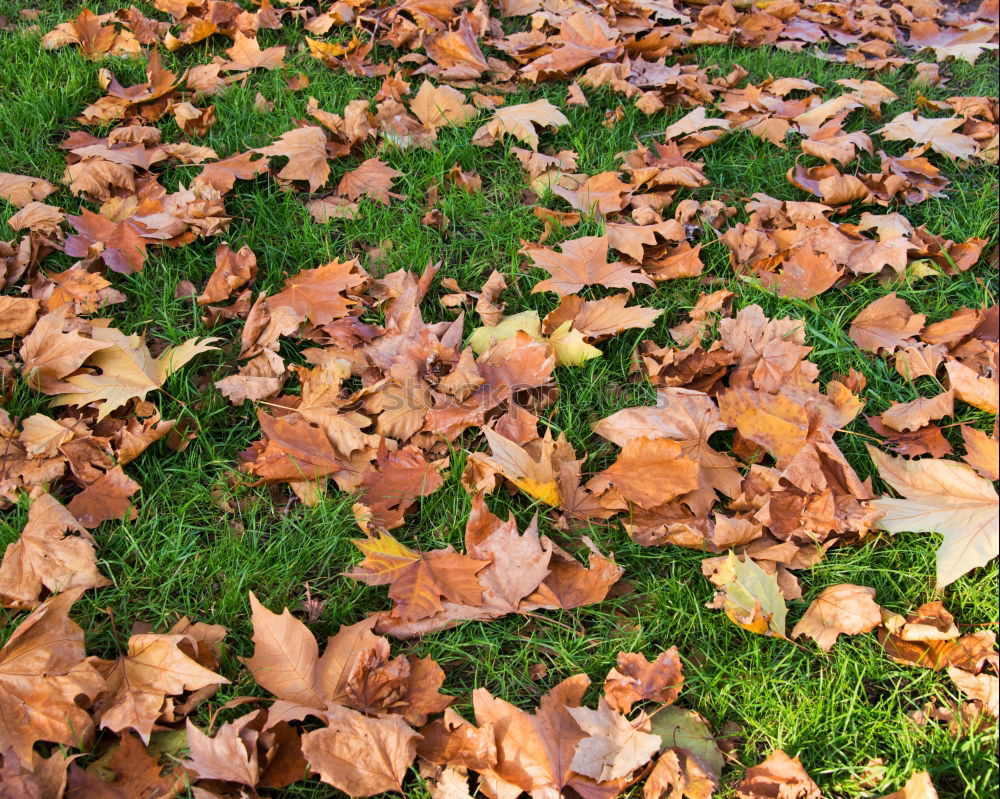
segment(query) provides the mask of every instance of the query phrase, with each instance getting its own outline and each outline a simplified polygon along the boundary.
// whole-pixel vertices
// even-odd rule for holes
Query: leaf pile
[[[898,96],[874,78],[912,63],[922,85],[941,82],[940,66],[997,50],[996,0],[953,6],[935,0],[724,2],[356,2],[156,0],[154,18],[135,7],[99,14],[86,10],[44,34],[43,49],[73,48],[101,63],[99,88],[58,145],[66,162],[60,186],[34,176],[0,172],[0,189],[16,239],[0,246],[0,392],[6,405],[18,391],[48,406],[21,419],[0,407],[0,509],[28,502],[27,522],[0,562],[0,605],[23,614],[0,652],[0,796],[65,796],[252,796],[312,777],[356,797],[411,790],[419,778],[433,797],[612,799],[641,783],[644,799],[706,799],[721,788],[730,750],[698,713],[676,705],[684,681],[680,652],[621,653],[598,694],[584,673],[565,677],[527,710],[476,686],[468,699],[471,721],[452,709],[445,670],[429,657],[391,653],[391,643],[468,623],[602,604],[625,571],[578,530],[620,526],[637,545],[696,549],[715,595],[710,604],[742,629],[790,643],[806,635],[826,653],[840,637],[874,632],[888,659],[948,673],[963,701],[926,704],[913,721],[943,724],[956,735],[996,724],[999,668],[994,631],[961,632],[940,600],[903,615],[876,604],[874,589],[843,582],[823,588],[789,631],[787,603],[804,597],[796,573],[820,563],[828,551],[888,533],[939,533],[938,589],[998,557],[998,305],[962,308],[932,324],[892,291],[853,313],[840,346],[864,352],[915,397],[867,416],[863,375],[821,376],[804,319],[736,303],[728,288],[706,289],[667,339],[640,341],[629,378],[654,388],[656,401],[591,420],[597,451],[579,453],[553,418],[565,404],[556,375],[603,357],[602,341],[657,325],[664,282],[702,276],[706,245],[728,253],[733,278],[764,289],[792,308],[859,281],[946,280],[981,263],[988,240],[953,241],[906,218],[910,206],[949,198],[949,168],[985,169],[997,164],[999,110],[996,97],[952,96],[882,119]],[[239,454],[237,482],[276,486],[311,506],[334,490],[349,495],[362,558],[343,577],[386,589],[385,610],[343,627],[323,645],[287,609],[276,615],[250,595],[254,653],[240,667],[227,656],[225,627],[182,619],[162,633],[138,620],[115,658],[88,654],[83,629],[69,617],[74,602],[116,578],[92,532],[105,521],[136,518],[141,487],[124,469],[158,441],[180,451],[198,434],[188,419],[163,419],[155,403],[175,373],[222,348],[225,365],[197,375],[198,388],[255,411],[260,435]],[[205,329],[240,333],[169,341],[115,323],[132,275],[154,267],[156,252],[231,232],[236,181],[275,183],[323,225],[408,201],[388,154],[437,147],[443,130],[460,128],[472,145],[511,152],[523,171],[525,199],[545,231],[521,246],[521,266],[464,288],[441,262],[385,274],[354,251],[300,265],[275,291],[258,282],[258,255],[242,242],[216,244],[214,270],[203,287],[188,286]],[[304,31],[308,58],[382,86],[335,111],[293,96],[297,123],[262,146],[223,154],[199,143],[220,120],[213,99],[265,70],[286,70],[290,44],[264,45],[294,29]],[[549,97],[508,103],[514,91],[566,80],[566,107],[587,107],[587,93],[604,92],[652,117],[681,111],[680,118],[618,155],[615,169],[587,174],[584,154],[547,145],[571,120]],[[723,44],[803,50],[870,71],[822,86],[802,77],[770,77],[755,86],[741,66],[724,75],[687,57],[691,47]],[[787,175],[789,198],[698,193],[723,187],[703,151],[734,136],[801,155]],[[451,479],[471,496],[463,546],[422,551],[407,545],[409,516]],[[797,759],[778,749],[734,784],[739,798],[822,796]],[[484,178],[458,165],[429,184],[424,225],[447,230],[440,189],[482,193]],[[198,711],[224,684],[244,684],[248,674],[269,698],[234,698],[220,708],[254,707],[220,724]],[[499,495],[533,505],[537,514],[524,530],[488,510]],[[843,452],[844,431],[869,437],[872,468],[860,475]],[[993,423],[961,425],[961,461],[940,423],[969,406]],[[113,73],[117,57],[145,57],[145,80],[126,87]],[[927,772],[916,772],[894,799],[936,797]],[[160,59],[185,52],[193,65],[173,72]],[[309,86],[302,73],[287,80],[290,93]],[[546,311],[514,307],[530,293]],[[210,42],[224,54],[196,64]]]

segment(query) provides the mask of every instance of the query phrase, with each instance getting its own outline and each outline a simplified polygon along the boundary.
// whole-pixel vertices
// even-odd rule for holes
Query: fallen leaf
[[[735,791],[738,799],[773,799],[773,797],[785,797],[797,799],[823,799],[819,788],[802,767],[798,757],[792,758],[779,749],[758,765],[747,769],[744,777],[737,785]]]
[[[891,353],[898,349],[915,344],[914,336],[921,332],[925,319],[924,315],[913,313],[908,304],[893,292],[875,301],[862,310],[852,321],[849,333],[852,340],[862,349],[876,353],[884,351]]]
[[[94,540],[67,509],[49,494],[44,493],[32,502],[26,524],[19,538],[7,546],[0,568],[0,602],[5,607],[28,609],[38,607],[43,588],[55,593],[76,589],[100,588],[112,583],[100,573],[97,564]]]
[[[284,66],[283,58],[286,51],[286,46],[275,46],[262,51],[256,38],[248,37],[238,30],[235,35],[233,45],[224,51],[231,58],[222,65],[222,69],[229,71],[244,71],[259,68],[270,70]]]
[[[533,150],[537,150],[539,142],[536,125],[543,126],[558,127],[569,124],[569,120],[553,105],[548,100],[543,99],[528,103],[503,107],[496,110],[493,117],[474,133],[472,143],[482,146],[489,146],[508,134],[530,145]]]
[[[616,666],[609,673],[604,684],[604,695],[612,709],[626,713],[630,713],[633,703],[640,701],[653,701],[667,705],[671,704],[679,695],[684,679],[677,647],[673,647],[663,652],[651,663],[640,653],[623,652],[618,654]]]
[[[978,146],[974,139],[956,131],[965,122],[961,117],[945,118],[923,118],[914,111],[901,113],[888,123],[875,132],[888,141],[908,140],[927,145],[934,151],[953,159],[968,159],[976,153]]]
[[[150,633],[131,635],[127,653],[116,660],[102,662],[99,668],[107,681],[110,696],[102,702],[101,727],[117,732],[132,728],[148,745],[154,725],[161,714],[165,698],[214,685],[228,684],[229,680],[204,667],[182,649],[185,644],[194,652],[192,639],[187,635]]]
[[[715,598],[706,607],[723,609],[733,622],[746,630],[764,635],[785,638],[785,621],[787,609],[775,575],[767,573],[748,556],[741,559],[730,551],[720,570],[712,579],[718,588]]]
[[[272,144],[256,151],[267,157],[286,157],[289,161],[276,175],[284,180],[298,180],[308,182],[310,191],[314,192],[327,181],[330,171],[326,150],[326,136],[321,127],[305,126],[284,133]],[[221,164],[214,164],[217,169]]]
[[[75,747],[88,740],[93,732],[93,722],[83,703],[75,701],[81,696],[90,701],[105,689],[104,680],[85,657],[83,630],[68,618],[68,611],[85,589],[74,588],[49,598],[22,620],[0,651],[0,751],[12,750],[22,762],[31,762],[33,744],[38,740]]]
[[[449,125],[464,126],[468,120],[478,114],[478,110],[465,102],[465,96],[458,90],[446,85],[435,86],[425,79],[410,105],[410,109],[427,128],[435,129]]]
[[[868,450],[883,480],[904,498],[898,499],[884,497],[874,500],[871,505],[884,514],[878,521],[879,526],[893,533],[906,532],[939,532],[944,539],[937,553],[937,586],[943,588],[973,569],[985,565],[1000,553],[1000,521],[998,517],[998,495],[991,482],[980,477],[967,465],[953,461],[933,459],[908,460],[887,455],[869,445]]]
[[[967,425],[962,425],[961,430],[967,453],[961,457],[970,465],[984,478],[993,482],[1000,480],[1000,442],[995,438],[988,436],[984,433]]]
[[[661,740],[658,736],[638,730],[630,724],[623,714],[614,710],[602,697],[597,710],[581,707],[572,707],[567,710],[579,726],[588,735],[577,744],[570,768],[601,783],[627,777],[646,764],[660,748]]]
[[[881,419],[883,423],[890,428],[899,432],[914,431],[927,425],[931,420],[935,421],[950,416],[954,413],[953,391],[949,390],[941,393],[931,398],[919,398],[913,401],[902,403],[893,402],[888,410],[883,413]]]
[[[224,243],[216,249],[215,260],[215,269],[209,279],[204,291],[197,299],[198,306],[221,302],[229,298],[234,292],[253,280],[257,273],[257,260],[255,254],[246,244],[237,252],[232,250],[228,244]]]
[[[791,635],[795,638],[806,635],[814,639],[823,651],[830,651],[840,634],[855,635],[873,630],[882,623],[881,607],[874,601],[875,589],[851,584],[838,584],[827,588],[814,600],[794,628]]]
[[[640,437],[627,440],[614,464],[603,471],[601,475],[611,481],[625,499],[647,509],[655,508],[692,491],[698,487],[698,474],[700,467],[696,462],[682,455],[682,447],[680,443],[663,438],[651,439]]]
[[[364,196],[386,205],[390,203],[390,197],[398,198],[402,195],[391,193],[392,181],[403,174],[376,158],[371,158],[361,163],[357,168],[346,173],[342,178],[338,185],[337,191],[347,196],[350,200],[355,201]]]
[[[416,741],[420,736],[399,717],[371,718],[344,707],[333,707],[327,712],[328,726],[302,735],[302,751],[308,761],[311,770],[319,775],[320,780],[352,796],[366,797],[390,791],[401,791],[403,778],[416,755]]]
[[[606,236],[596,237],[584,237],[567,241],[561,245],[561,253],[545,247],[532,247],[526,251],[536,266],[543,268],[550,273],[551,277],[536,283],[531,292],[553,291],[561,296],[575,294],[585,286],[600,285],[611,288],[625,288],[632,294],[635,284],[653,285],[653,281],[637,267],[618,262],[608,262],[608,240]]]
[[[92,403],[100,403],[98,421],[133,399],[144,399],[149,391],[161,389],[167,378],[199,354],[216,348],[211,345],[219,339],[209,338],[200,340],[192,338],[180,345],[167,348],[158,358],[152,358],[143,338],[137,335],[127,336],[114,328],[95,328],[92,334],[94,343],[106,345],[89,356],[88,364],[101,370],[101,374],[83,373],[66,378],[71,390],[58,396],[53,401],[54,406],[69,405],[82,406]]]

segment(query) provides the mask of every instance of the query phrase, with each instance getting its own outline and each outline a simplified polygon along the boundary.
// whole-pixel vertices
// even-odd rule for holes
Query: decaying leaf
[[[767,573],[749,557],[740,559],[731,551],[719,570],[711,580],[719,587],[715,597],[706,607],[723,609],[732,621],[747,630],[760,634],[784,638],[787,609],[775,575]]]

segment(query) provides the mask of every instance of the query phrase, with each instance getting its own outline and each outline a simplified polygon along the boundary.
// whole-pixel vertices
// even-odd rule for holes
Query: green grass
[[[731,721],[743,727],[735,754],[743,766],[755,764],[777,746],[798,755],[828,796],[877,796],[899,788],[914,769],[928,768],[942,797],[987,797],[998,787],[995,731],[953,738],[941,726],[916,727],[906,716],[928,701],[957,695],[945,675],[894,664],[870,634],[840,640],[829,655],[744,632],[705,605],[713,591],[700,572],[701,554],[673,547],[641,549],[614,523],[583,531],[625,568],[625,588],[598,606],[467,625],[394,646],[394,651],[433,655],[448,673],[444,689],[459,696],[458,710],[468,711],[470,689],[481,686],[526,708],[560,679],[584,670],[598,685],[622,649],[654,654],[675,644],[684,658],[687,681],[680,702],[704,714],[718,732]],[[143,486],[134,523],[106,523],[95,531],[102,568],[116,585],[86,594],[73,612],[87,633],[88,652],[110,657],[125,645],[132,622],[164,628],[181,615],[226,625],[231,631],[222,672],[233,681],[212,705],[234,696],[260,692],[236,659],[251,653],[248,590],[274,610],[303,600],[306,586],[327,604],[313,631],[321,638],[388,605],[384,591],[339,576],[358,560],[350,497],[336,492],[314,509],[289,501],[286,488],[251,487],[237,469],[237,453],[260,435],[252,407],[234,408],[209,384],[231,371],[242,323],[231,323],[210,331],[230,343],[172,377],[156,399],[164,417],[194,416],[201,434],[180,454],[159,442],[126,469]],[[442,132],[435,151],[383,151],[379,156],[404,173],[394,189],[408,198],[387,208],[364,200],[358,220],[313,223],[299,197],[266,177],[238,184],[225,203],[235,219],[224,237],[235,249],[247,243],[258,256],[257,291],[273,291],[298,270],[355,254],[375,274],[442,261],[441,274],[475,290],[497,268],[513,287],[503,295],[511,311],[554,308],[553,296],[529,294],[538,272],[527,270],[517,249],[541,236],[542,226],[522,199],[526,185],[520,165],[504,144],[485,149],[471,145],[472,126]],[[891,289],[868,277],[807,302],[782,299],[734,276],[721,243],[704,247],[705,275],[640,291],[640,302],[665,309],[654,330],[627,332],[601,345],[605,357],[555,374],[562,395],[546,419],[599,469],[614,455],[589,432],[591,423],[623,407],[651,401],[652,389],[628,381],[631,352],[642,338],[663,344],[710,279],[735,291],[737,308],[758,302],[769,315],[802,317],[823,381],[854,367],[868,379],[866,414],[932,391],[931,380],[910,386],[884,361],[858,351],[846,334],[847,323],[862,308]],[[65,160],[57,146],[85,105],[99,98],[98,69],[108,67],[126,85],[143,79],[142,60],[89,62],[73,48],[44,53],[39,36],[76,13],[77,3],[43,2],[38,32],[0,32],[0,170],[60,180]],[[306,99],[314,95],[323,109],[340,112],[348,100],[375,94],[381,83],[330,70],[301,51],[303,33],[291,22],[283,32],[263,31],[263,43],[290,45],[285,69],[255,74],[214,101],[219,122],[201,142],[224,154],[269,143],[305,116]],[[942,595],[934,590],[934,535],[882,535],[858,547],[833,550],[821,564],[799,573],[806,597],[789,608],[793,621],[822,588],[841,581],[872,586],[883,606],[903,613]],[[173,342],[206,334],[193,298],[173,298],[179,280],[202,286],[214,267],[215,238],[177,249],[152,250],[142,274],[109,277],[130,300],[109,310],[118,328]],[[588,92],[590,109],[564,107],[564,85],[524,89],[508,103],[547,97],[564,109],[572,124],[541,136],[543,147],[576,149],[581,172],[616,168],[619,154],[684,115],[680,108],[647,118],[609,91]],[[678,195],[738,204],[757,191],[782,199],[810,199],[784,179],[797,156],[739,132],[700,152],[711,186]],[[900,210],[915,224],[958,241],[981,235],[996,247],[996,168],[948,164],[949,196]],[[801,76],[830,87],[835,77],[871,78],[864,71],[770,48],[705,47],[691,51],[698,63],[726,73],[738,62],[756,83],[768,76]],[[903,281],[890,287],[930,321],[996,301],[996,271],[985,259],[968,273]],[[461,543],[470,501],[458,481],[469,438],[460,439],[445,486],[425,500],[398,536],[421,549]],[[997,562],[955,582],[944,598],[963,629],[997,624]],[[991,53],[974,65],[945,64],[950,85],[921,90],[931,99],[997,92],[997,61]],[[457,163],[482,175],[485,191],[473,196],[445,183],[440,207],[451,222],[443,233],[420,224],[427,187]],[[575,543],[522,495],[491,497],[494,513],[514,512],[523,525],[538,511],[543,532],[571,550]],[[882,110],[885,120],[912,107],[917,95],[909,68],[877,77],[902,98]],[[862,477],[873,473],[860,434],[870,433],[862,417],[837,441]],[[163,59],[172,69],[206,61],[225,46],[216,38]],[[22,418],[45,408],[45,401],[18,382],[7,412]],[[16,538],[27,514],[23,504],[0,519],[0,548]],[[317,782],[306,782],[274,795],[323,798],[335,792]],[[884,760],[886,779],[874,790],[861,783],[872,758]],[[954,419],[990,429],[992,418],[961,405]],[[451,319],[432,294],[422,305],[427,319]],[[547,243],[600,231],[600,223],[590,220]],[[0,611],[0,641],[16,626],[22,614]],[[284,79],[300,71],[310,78],[307,90],[288,92]],[[166,185],[188,181],[192,168],[167,167]],[[743,769],[738,764],[726,770],[722,796],[729,796]],[[621,101],[626,117],[610,131],[600,123]],[[75,212],[81,205],[63,189],[48,201]],[[257,91],[276,104],[268,115],[253,110]],[[330,185],[359,161],[334,161]],[[43,266],[66,269],[73,259],[56,253]],[[532,681],[528,668],[539,661],[548,667],[545,679]],[[174,122],[164,120],[164,140],[181,140]],[[18,3],[0,0],[0,13],[15,19]],[[887,152],[902,153],[906,146],[888,142]],[[15,235],[0,221],[0,240]],[[877,127],[859,113],[857,126]],[[120,4],[92,3],[104,12]]]

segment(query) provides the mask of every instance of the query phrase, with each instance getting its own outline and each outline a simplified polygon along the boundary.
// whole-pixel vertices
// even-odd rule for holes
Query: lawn
[[[261,436],[254,401],[235,408],[212,384],[234,371],[243,324],[238,318],[208,329],[194,297],[177,290],[187,280],[200,292],[214,269],[216,245],[250,246],[258,260],[254,292],[277,293],[288,276],[335,259],[356,257],[373,277],[440,262],[440,271],[421,307],[427,321],[453,320],[456,314],[441,304],[443,277],[477,291],[494,269],[507,277],[507,314],[532,309],[544,316],[559,303],[551,293],[530,293],[543,272],[527,265],[523,244],[539,241],[545,227],[532,207],[570,208],[552,194],[528,198],[526,178],[508,140],[483,148],[470,141],[486,112],[466,127],[443,127],[432,150],[366,146],[348,158],[332,159],[327,189],[363,159],[378,156],[401,173],[392,190],[406,197],[386,205],[362,198],[357,218],[316,223],[297,192],[268,175],[237,183],[224,202],[232,220],[226,232],[174,248],[151,248],[142,272],[106,275],[128,300],[103,312],[122,331],[176,344],[191,337],[218,336],[220,348],[201,355],[150,396],[165,419],[185,419],[198,435],[180,452],[159,441],[125,468],[140,485],[135,520],[106,521],[93,531],[100,568],[114,584],[85,593],[72,609],[91,654],[113,659],[125,646],[134,623],[165,631],[182,616],[229,628],[220,672],[232,681],[191,716],[203,728],[225,700],[240,696],[268,696],[240,663],[253,652],[248,591],[273,611],[287,606],[302,618],[306,597],[323,603],[308,625],[319,640],[390,605],[384,589],[343,577],[359,562],[353,495],[336,490],[309,508],[283,484],[257,485],[239,469],[240,453]],[[549,610],[478,621],[393,644],[393,654],[431,655],[447,673],[443,690],[458,697],[454,709],[472,719],[470,692],[480,687],[527,710],[556,683],[582,671],[592,679],[591,700],[620,652],[657,653],[676,645],[684,663],[685,682],[679,703],[702,714],[732,749],[717,796],[731,796],[744,771],[778,748],[797,756],[827,797],[877,797],[900,788],[913,771],[927,769],[941,797],[988,797],[998,790],[996,726],[954,734],[943,723],[914,724],[911,713],[960,696],[946,673],[904,665],[889,659],[874,633],[841,637],[828,654],[804,637],[793,642],[751,633],[707,605],[715,590],[700,570],[705,552],[670,545],[643,547],[631,540],[618,517],[569,531],[554,526],[555,512],[524,493],[499,489],[489,497],[490,510],[502,517],[512,512],[522,530],[537,513],[541,532],[576,553],[585,534],[625,570],[605,601],[566,611]],[[997,166],[933,157],[949,181],[946,196],[886,209],[856,205],[836,220],[856,223],[862,213],[902,212],[912,224],[951,240],[987,239],[981,259],[968,271],[859,276],[808,300],[779,296],[731,267],[729,250],[713,236],[704,237],[704,273],[638,288],[638,302],[664,311],[651,329],[629,329],[600,344],[603,357],[554,370],[559,399],[543,411],[540,429],[567,436],[590,475],[613,464],[618,450],[591,431],[594,423],[623,408],[654,403],[655,389],[632,370],[634,351],[646,339],[665,346],[701,293],[728,288],[737,310],[757,303],[769,318],[800,318],[823,384],[854,369],[867,380],[864,411],[835,436],[850,465],[881,494],[888,493],[864,447],[877,438],[865,418],[941,389],[933,377],[907,383],[886,359],[861,350],[848,335],[849,323],[865,306],[892,291],[933,323],[964,307],[985,308],[997,302]],[[59,147],[84,107],[102,97],[102,68],[127,87],[145,80],[146,57],[86,59],[75,46],[43,51],[40,37],[84,7],[76,2],[36,2],[38,17],[24,22],[19,3],[0,1],[11,28],[0,32],[0,171],[62,181],[66,154]],[[283,29],[260,31],[262,46],[287,45],[283,68],[256,71],[213,98],[218,122],[202,137],[183,137],[169,114],[158,123],[165,141],[191,141],[225,155],[268,145],[305,118],[308,97],[330,112],[380,91],[382,77],[356,77],[311,57],[300,22],[286,18]],[[905,615],[927,601],[943,600],[962,631],[997,628],[997,560],[938,591],[935,587],[936,534],[872,532],[861,544],[832,548],[818,565],[797,572],[804,597],[789,603],[789,620],[797,620],[822,589],[841,582],[872,587],[881,606]],[[838,93],[837,78],[877,79],[900,98],[881,107],[882,123],[867,115],[851,117],[850,130],[869,130],[922,103],[960,95],[997,96],[997,51],[988,51],[974,63],[942,62],[947,85],[917,86],[913,64],[880,73],[765,46],[707,45],[680,50],[684,59],[722,77],[739,65],[755,85],[771,76],[804,78]],[[619,169],[623,153],[650,142],[691,109],[670,106],[648,116],[608,87],[584,90],[590,107],[567,106],[565,81],[519,86],[504,105],[550,99],[570,122],[540,135],[547,151],[575,150],[580,173]],[[674,199],[719,200],[738,209],[731,223],[747,220],[744,202],[757,192],[783,200],[814,200],[785,177],[797,164],[818,165],[794,145],[782,150],[744,130],[697,151],[710,185],[681,191]],[[454,441],[443,486],[421,500],[394,536],[419,550],[461,545],[472,501],[461,480],[468,453],[486,448],[475,427]],[[2,405],[13,420],[51,412],[48,398],[17,377]],[[160,48],[164,66],[179,73],[222,52],[231,42],[218,35],[173,53]],[[942,432],[961,451],[960,422],[992,434],[995,416],[959,402]],[[0,516],[0,549],[17,540],[30,506],[24,497]],[[314,777],[263,795],[304,798],[341,795]],[[557,228],[545,245],[603,233],[603,219],[586,214],[576,227]],[[908,143],[882,141],[849,170],[879,171],[878,150],[902,156]],[[455,164],[482,177],[482,191],[471,194],[443,180]],[[169,162],[161,181],[170,190],[187,183],[200,167]],[[98,207],[62,188],[46,201],[73,214]],[[440,182],[441,229],[424,224],[429,186]],[[23,620],[23,610],[0,610],[0,642]],[[0,242],[21,237],[2,222],[17,210],[0,200]],[[55,251],[43,268],[66,270],[76,259]],[[415,772],[405,784],[408,797],[429,795]],[[283,341],[281,354],[302,364],[301,348]],[[291,91],[286,80],[301,72],[308,87]],[[130,4],[93,2],[101,13]],[[223,709],[216,723],[247,712]],[[469,311],[464,334],[481,324]],[[143,13],[167,18],[141,2]]]

